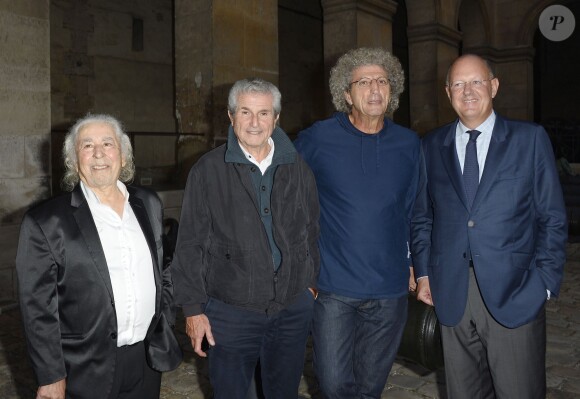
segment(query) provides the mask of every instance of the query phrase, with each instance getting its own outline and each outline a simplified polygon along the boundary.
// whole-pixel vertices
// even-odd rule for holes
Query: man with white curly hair
[[[359,48],[350,51],[341,57],[331,71],[330,89],[337,112],[331,118],[316,123],[301,133],[294,145],[315,173],[321,207],[320,238],[321,269],[318,284],[319,295],[314,308],[313,326],[314,358],[315,371],[324,396],[330,398],[380,398],[401,340],[407,316],[407,299],[411,262],[409,252],[410,219],[420,177],[422,160],[419,138],[414,132],[396,124],[389,117],[398,107],[399,97],[404,88],[404,74],[398,59],[382,48]]]

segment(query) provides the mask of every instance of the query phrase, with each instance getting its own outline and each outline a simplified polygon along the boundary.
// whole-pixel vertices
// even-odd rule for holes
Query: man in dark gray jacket
[[[266,398],[296,398],[303,365],[306,340],[309,332],[319,267],[319,255],[317,246],[319,209],[315,180],[311,171],[295,150],[290,140],[277,125],[281,108],[281,95],[277,87],[261,79],[236,81],[229,93],[228,114],[231,121],[227,143],[205,154],[191,169],[185,190],[173,267],[176,303],[182,307],[186,320],[186,331],[197,354],[209,358],[209,374],[215,398],[245,399],[258,359],[261,365],[262,389]],[[210,349],[201,346],[205,339]]]

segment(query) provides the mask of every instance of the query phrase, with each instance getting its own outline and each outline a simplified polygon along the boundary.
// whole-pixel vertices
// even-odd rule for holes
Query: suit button
[[[231,257],[231,256],[228,252],[225,256],[225,257],[228,261]]]
[[[116,340],[117,338],[117,334],[116,332],[112,332],[110,335],[110,336],[112,340]]]
[[[466,253],[463,253],[463,258],[466,259],[467,257]]]
[[[473,227],[475,226],[475,222],[473,220],[469,220],[468,223],[468,227]]]

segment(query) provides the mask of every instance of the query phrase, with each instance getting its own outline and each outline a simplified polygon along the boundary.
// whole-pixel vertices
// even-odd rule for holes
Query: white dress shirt
[[[95,193],[81,182],[81,187],[89,206],[96,225],[107,263],[113,291],[117,321],[117,347],[128,345],[143,341],[154,314],[156,289],[154,279],[152,258],[150,250],[138,221],[128,201],[129,195],[124,184],[118,181],[117,185],[126,198],[122,218],[109,206],[101,203]]]
[[[254,156],[252,156],[240,143],[240,147],[247,159],[258,167],[261,171],[262,175],[264,174],[267,169],[271,164],[273,159],[274,149],[274,142],[272,138],[268,138],[268,143],[270,146],[270,150],[267,156],[259,163]]]

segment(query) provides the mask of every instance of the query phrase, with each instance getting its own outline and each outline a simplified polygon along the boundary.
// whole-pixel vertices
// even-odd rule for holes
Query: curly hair
[[[351,111],[351,106],[346,102],[345,93],[349,91],[353,71],[361,66],[378,65],[384,69],[390,82],[390,98],[386,113],[392,113],[399,107],[399,98],[404,89],[404,72],[398,58],[383,48],[363,48],[352,49],[339,58],[335,66],[331,69],[329,83],[333,103],[337,111],[349,114]]]
[[[118,179],[125,183],[131,182],[134,179],[135,167],[132,148],[129,136],[125,133],[120,122],[115,118],[109,115],[103,114],[99,114],[93,115],[89,113],[84,117],[76,121],[67,134],[64,141],[62,152],[65,168],[65,172],[61,182],[61,187],[66,191],[72,191],[75,186],[79,183],[80,178],[78,169],[77,144],[77,139],[80,133],[87,125],[97,123],[103,123],[111,126],[121,147],[122,155],[125,161],[125,165],[121,168],[120,175]]]

